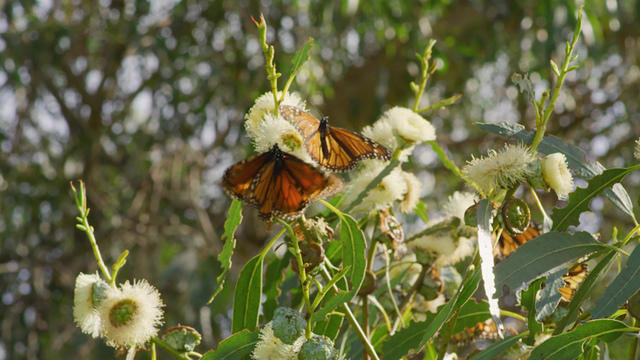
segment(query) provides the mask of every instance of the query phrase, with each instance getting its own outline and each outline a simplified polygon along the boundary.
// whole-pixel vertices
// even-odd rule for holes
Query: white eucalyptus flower
[[[569,193],[573,190],[573,178],[568,167],[565,155],[561,153],[554,153],[547,156],[541,160],[542,175],[547,185],[555,191],[559,199],[563,200],[567,198]]]
[[[253,359],[258,360],[297,360],[297,355],[305,341],[304,335],[299,338],[291,345],[287,345],[274,334],[271,323],[271,321],[262,328],[259,336],[259,340],[254,349],[252,355]]]
[[[415,209],[420,198],[422,184],[418,178],[412,173],[402,171],[402,174],[406,183],[406,192],[400,204],[400,210],[405,213],[410,212]]]
[[[75,322],[82,332],[90,335],[95,338],[100,335],[101,321],[99,314],[96,308],[102,300],[105,292],[110,286],[96,273],[92,274],[88,274],[80,273],[76,278],[74,293],[74,304],[73,313]]]
[[[526,145],[519,144],[517,145],[506,145],[502,151],[491,150],[486,157],[474,158],[468,162],[462,170],[464,174],[477,184],[485,193],[489,193],[497,188],[508,189],[526,180],[529,176],[533,175],[534,171],[532,164],[536,159],[534,152]]]
[[[434,140],[436,139],[435,129],[431,123],[418,114],[407,108],[401,107],[394,107],[383,114],[382,119],[390,124],[395,134],[406,142],[413,143],[419,143]]]
[[[464,218],[465,212],[470,206],[474,205],[478,198],[476,194],[469,192],[464,192],[456,191],[451,195],[449,196],[447,202],[443,206],[443,210],[445,217],[455,217],[459,218],[464,223]]]
[[[406,148],[402,152],[399,157],[399,161],[406,162],[413,149],[415,144],[436,139],[435,130],[431,123],[418,114],[409,109],[401,107],[394,107],[386,112],[371,126],[365,127],[362,131],[363,135],[372,139],[383,145],[392,152],[396,151],[401,144],[405,144]]]
[[[275,110],[275,102],[272,92],[267,92],[256,99],[255,103],[250,109],[245,116],[246,121],[245,126],[247,133],[252,139],[258,134],[260,130],[258,127],[260,123],[264,120],[265,115],[269,113],[274,114]],[[306,110],[305,103],[297,93],[287,93],[284,98],[283,102],[279,105],[290,105],[301,109]],[[282,96],[282,92],[278,92],[278,97]]]
[[[137,280],[132,284],[128,281],[116,288],[111,288],[106,292],[106,296],[99,307],[99,311],[102,324],[101,335],[106,338],[108,345],[118,348],[122,347],[141,346],[153,336],[157,336],[158,328],[162,322],[163,313],[162,309],[164,305],[158,291],[145,280]]]
[[[396,167],[375,187],[369,191],[368,195],[352,210],[355,212],[367,212],[386,209],[391,206],[394,201],[402,200],[407,192],[407,183],[400,167]],[[371,182],[386,166],[388,163],[381,160],[368,159],[361,162],[361,166],[348,186],[345,193],[345,203],[350,204]]]
[[[280,116],[276,116],[268,112],[257,126],[257,132],[251,135],[256,152],[260,153],[268,151],[276,144],[283,152],[291,154],[310,164],[314,164],[304,145],[304,139],[298,130],[289,122]]]

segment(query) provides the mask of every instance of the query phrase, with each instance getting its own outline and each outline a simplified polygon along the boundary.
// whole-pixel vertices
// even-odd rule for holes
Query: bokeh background
[[[86,236],[74,227],[76,213],[68,181],[83,178],[89,188],[90,217],[106,260],[111,264],[124,248],[132,252],[120,279],[147,278],[161,290],[166,305],[166,324],[184,323],[203,332],[203,351],[229,335],[231,291],[225,291],[212,306],[205,306],[219,270],[215,257],[221,248],[220,236],[229,200],[218,184],[225,168],[253,152],[242,126],[244,115],[256,97],[268,90],[257,32],[250,18],[263,12],[270,27],[267,39],[275,44],[278,68],[286,75],[292,55],[310,36],[316,40],[311,57],[293,85],[317,114],[328,115],[334,125],[356,130],[374,121],[389,106],[409,104],[412,95],[408,84],[420,71],[414,54],[423,50],[430,38],[438,40],[434,55],[442,65],[429,84],[424,105],[458,93],[464,95],[456,105],[426,114],[438,130],[438,141],[458,164],[504,142],[473,127],[473,122],[513,121],[533,127],[533,110],[509,79],[514,72],[529,73],[538,93],[549,86],[549,58],[561,61],[563,47],[575,23],[576,2],[560,0],[528,1],[401,0],[343,1],[287,0],[228,0],[196,1],[89,0],[0,1],[0,359],[113,358],[113,350],[79,332],[72,320],[73,286],[76,273],[97,270]],[[579,47],[581,69],[569,75],[548,131],[585,150],[589,157],[611,167],[631,163],[633,142],[640,134],[640,0],[593,0],[585,2],[585,22]],[[419,147],[410,165],[424,183],[423,200],[432,214],[448,195],[464,186],[446,171],[430,149]],[[251,210],[245,210],[245,219],[237,235],[239,240],[231,276],[260,247],[270,232]],[[595,199],[581,226],[608,236],[613,226],[628,226],[628,220],[606,200]],[[630,176],[625,183],[634,201],[638,198],[639,176]],[[556,198],[549,196],[543,198],[549,207]]]

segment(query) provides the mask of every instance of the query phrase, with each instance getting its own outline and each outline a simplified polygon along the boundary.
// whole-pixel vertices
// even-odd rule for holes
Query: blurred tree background
[[[464,95],[456,105],[426,115],[438,129],[438,139],[458,165],[502,141],[473,127],[472,122],[513,121],[533,127],[533,109],[509,79],[514,72],[529,73],[538,94],[550,85],[549,58],[559,59],[572,30],[577,4],[572,1],[387,0],[326,2],[313,0],[218,0],[208,1],[76,0],[0,1],[0,359],[113,358],[113,350],[81,333],[72,322],[73,287],[76,274],[97,269],[85,235],[74,228],[76,212],[68,181],[83,178],[89,190],[90,217],[107,262],[112,263],[124,248],[132,252],[120,279],[146,278],[161,290],[166,305],[166,324],[189,324],[202,332],[204,347],[210,348],[230,333],[230,291],[226,291],[212,306],[206,306],[218,272],[216,257],[229,200],[218,183],[226,167],[252,153],[243,131],[243,116],[257,96],[268,91],[256,29],[250,18],[263,12],[269,24],[268,39],[275,44],[278,67],[284,73],[294,52],[311,36],[316,40],[312,55],[294,85],[316,114],[328,115],[334,125],[356,130],[372,122],[390,105],[407,105],[412,95],[408,84],[420,71],[414,54],[423,50],[430,38],[438,40],[435,54],[442,66],[430,83],[423,104],[459,93]],[[631,162],[633,142],[640,134],[640,0],[593,0],[585,3],[586,20],[579,46],[581,69],[569,75],[548,132],[578,146],[609,168]],[[449,193],[463,186],[444,169],[430,149],[419,147],[412,166],[424,184],[423,198],[432,214]],[[258,250],[270,231],[249,208],[239,232],[234,271]],[[594,212],[583,214],[583,228],[608,234],[613,226],[627,225],[628,219],[600,197],[592,202]],[[638,174],[625,180],[633,199],[638,199]],[[405,223],[420,223],[414,218],[404,218]],[[544,198],[548,207],[556,199]]]

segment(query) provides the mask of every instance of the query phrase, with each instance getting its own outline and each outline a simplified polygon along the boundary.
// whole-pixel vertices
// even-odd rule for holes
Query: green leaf
[[[314,328],[313,333],[320,335],[324,335],[328,337],[334,341],[337,336],[344,319],[344,316],[334,314],[327,316],[328,320],[320,321],[316,323]]]
[[[607,247],[594,239],[592,235],[586,232],[578,232],[574,234],[554,232],[549,232],[525,243],[507,258],[498,264],[495,268],[497,296],[500,297],[504,284],[514,291],[539,277],[548,275],[558,268],[588,254]]]
[[[556,329],[554,332],[555,335],[562,333],[566,327],[573,323],[578,317],[580,313],[582,303],[591,295],[593,290],[606,275],[616,256],[616,251],[610,250],[597,264],[589,273],[583,282],[578,288],[571,300],[568,306],[568,312],[561,320],[557,322]]]
[[[597,196],[606,189],[619,182],[629,173],[640,168],[640,164],[626,168],[618,168],[605,170],[602,174],[596,176],[589,180],[587,188],[578,188],[569,195],[568,203],[563,209],[555,208],[551,216],[553,223],[552,230],[565,231],[569,225],[579,225],[579,215],[585,211],[589,211],[589,204],[590,200]]]
[[[422,219],[425,224],[429,222],[429,220],[426,209],[426,205],[422,201],[418,201],[417,205],[415,209],[416,214]]]
[[[284,279],[287,268],[290,262],[290,253],[285,251],[285,256],[281,259],[276,257],[267,265],[265,273],[264,289],[264,293],[266,297],[262,307],[264,320],[267,321],[271,320],[274,312],[278,305],[277,302],[277,298],[281,295],[280,285]]]
[[[512,82],[517,86],[520,92],[526,94],[529,101],[533,103],[535,100],[535,94],[531,80],[529,78],[528,74],[523,75],[516,73],[514,73],[511,78]]]
[[[536,320],[536,296],[545,278],[539,278],[531,283],[526,290],[521,292],[521,303],[528,311],[528,323],[529,335],[525,341],[525,343],[529,345],[533,345],[535,341],[534,336],[541,332],[543,328],[541,324]]]
[[[232,202],[228,212],[227,218],[224,224],[224,232],[221,239],[224,243],[222,250],[218,256],[218,260],[221,265],[221,272],[217,278],[217,284],[214,292],[206,304],[210,304],[223,289],[226,280],[226,276],[231,266],[231,260],[236,242],[234,235],[235,232],[242,220],[242,202],[236,199],[235,198]]]
[[[488,301],[491,314],[497,328],[499,334],[503,337],[503,325],[500,319],[500,312],[498,299],[494,297],[496,291],[496,279],[494,271],[494,260],[492,226],[493,207],[491,203],[488,199],[483,199],[478,204],[476,212],[478,248],[478,252],[481,258],[481,269],[484,288]]]
[[[230,336],[219,344],[216,350],[212,350],[205,353],[201,360],[235,360],[246,359],[252,351],[259,339],[259,331],[250,331],[245,329]]]
[[[606,317],[612,314],[617,310],[619,305],[623,303],[640,289],[640,246],[636,246],[634,250],[630,255],[625,266],[609,286],[605,290],[603,294],[596,300],[593,308],[589,310],[593,318],[601,318]]]
[[[491,317],[489,310],[489,304],[484,301],[477,303],[474,301],[467,301],[461,308],[458,315],[452,334],[458,333],[462,331],[466,328],[471,328],[477,325],[478,322],[483,322]]]
[[[501,340],[494,343],[481,352],[474,355],[469,360],[492,360],[498,358],[496,357],[509,348],[519,340],[523,335],[513,336],[507,337]]]
[[[294,77],[300,69],[309,58],[309,52],[313,45],[313,38],[309,38],[303,47],[295,53],[291,61],[292,65],[290,72],[290,78]]]
[[[569,268],[565,267],[562,267],[557,270],[550,273],[547,277],[544,283],[544,288],[539,292],[540,294],[539,298],[536,303],[536,320],[541,322],[554,312],[558,305],[562,297],[558,289],[565,284],[562,276],[566,274]]]
[[[349,215],[339,212],[335,212],[341,218],[340,235],[340,241],[342,244],[342,257],[343,267],[349,267],[348,277],[351,287],[350,291],[340,291],[329,299],[312,315],[311,320],[313,322],[324,320],[327,314],[343,303],[350,301],[357,293],[364,279],[367,265],[366,252],[366,244],[364,235],[358,226],[356,221]]]
[[[253,329],[257,326],[262,292],[262,286],[263,278],[262,274],[263,258],[259,253],[246,264],[241,273],[236,284],[233,309],[232,330],[233,333],[246,329]]]
[[[476,269],[466,282],[463,285],[460,290],[452,300],[439,308],[438,313],[434,316],[428,316],[426,321],[418,322],[413,322],[407,327],[397,332],[382,344],[383,359],[399,359],[408,353],[409,350],[419,348],[431,339],[434,334],[438,331],[456,309],[464,304],[476,290],[481,276],[479,269]]]
[[[583,344],[590,339],[598,338],[606,342],[613,341],[623,333],[636,330],[619,321],[608,319],[600,319],[587,322],[564,334],[554,336],[541,344],[532,351],[529,360],[540,360],[544,359],[551,360],[572,360],[583,353]]]
[[[537,149],[541,153],[547,155],[558,152],[563,153],[566,157],[569,166],[578,177],[588,180],[597,175],[601,174],[605,169],[599,162],[590,162],[585,160],[585,154],[580,148],[566,144],[559,138],[552,136],[545,136]],[[524,143],[531,143],[534,136],[534,132],[525,130],[524,126],[516,123],[500,122],[498,123],[476,123],[475,125],[487,131],[509,138],[515,138]],[[635,220],[635,216],[633,212],[633,205],[627,192],[622,185],[616,184],[610,189],[606,189],[603,194],[613,202],[615,206]]]

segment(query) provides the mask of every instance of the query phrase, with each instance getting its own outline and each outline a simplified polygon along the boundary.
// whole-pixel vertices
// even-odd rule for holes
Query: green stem
[[[342,307],[348,320],[360,339],[366,351],[373,360],[380,360],[373,346],[370,342],[347,303],[343,303]],[[324,279],[328,281],[332,278],[325,266],[323,266],[321,273]],[[337,293],[339,290],[336,285],[333,285],[333,290]]]
[[[169,344],[157,337],[151,337],[151,342],[158,345],[179,359],[186,360],[190,360],[188,356],[182,354],[176,350],[172,348]]]
[[[636,336],[632,342],[631,344],[631,348],[629,360],[633,360],[637,359],[637,352],[639,340],[640,339]],[[632,322],[632,326],[635,327],[637,324],[637,320],[634,318]]]
[[[473,181],[463,173],[453,161],[448,158],[442,147],[435,141],[427,141],[433,150],[440,159],[445,167],[451,171],[455,175],[470,185],[480,194],[483,199],[487,196],[482,189]]]
[[[286,229],[290,234],[293,250],[292,252],[296,260],[298,267],[298,274],[303,294],[303,298],[306,311],[306,315],[307,323],[305,331],[305,336],[307,339],[311,338],[312,333],[311,328],[311,323],[310,319],[313,313],[313,308],[310,299],[310,288],[311,282],[307,278],[306,272],[303,261],[297,238],[293,230],[289,224],[283,221],[279,221],[284,225],[283,230]]]
[[[277,239],[279,239],[286,230],[286,227],[283,227],[267,244],[260,253],[260,255],[263,259],[264,258],[273,245]]]
[[[401,316],[395,320],[391,333],[394,333],[398,326],[402,323],[404,327],[404,322],[402,318],[402,314],[404,314],[412,304],[415,295],[418,291],[422,285],[427,272],[431,268],[421,264],[421,270],[419,274],[411,288],[409,293],[403,300],[400,305],[401,310]]]
[[[626,236],[623,240],[622,242],[622,246],[626,245],[640,229],[640,224],[638,225],[636,225]]]
[[[89,224],[87,216],[82,216],[82,224],[85,230],[84,230],[89,240],[95,257],[98,265],[105,278],[109,282],[111,286],[115,286],[114,281],[115,280],[111,275],[106,265],[103,260],[93,231],[93,227]]]
[[[393,305],[394,309],[396,312],[401,324],[403,328],[405,326],[402,314],[394,296],[392,290],[390,280],[390,275],[389,271],[390,263],[390,258],[389,254],[385,248],[384,252],[385,262],[385,273],[386,283],[389,295]]]
[[[500,309],[500,314],[503,316],[508,316],[519,320],[525,323],[527,323],[527,318],[517,313],[506,310]]]
[[[582,23],[582,5],[578,11],[578,17],[576,27],[574,30],[572,41],[565,46],[565,55],[561,69],[559,69],[558,79],[552,93],[548,104],[544,109],[540,118],[536,119],[536,133],[532,143],[531,148],[535,150],[543,138],[549,118],[555,108],[555,104],[562,88],[566,75],[577,67],[570,67],[570,65],[575,59],[573,52],[578,41]],[[540,106],[544,106],[544,101],[541,100]],[[556,70],[556,66],[552,65],[555,74]]]
[[[431,73],[429,67],[429,63],[432,53],[433,46],[435,45],[436,41],[432,39],[428,44],[423,55],[419,57],[421,65],[421,80],[419,85],[415,92],[415,99],[413,109],[414,112],[418,112],[418,108],[420,100],[424,92],[426,85]]]

